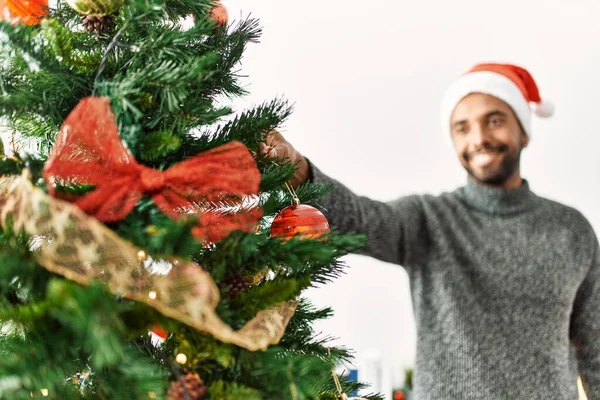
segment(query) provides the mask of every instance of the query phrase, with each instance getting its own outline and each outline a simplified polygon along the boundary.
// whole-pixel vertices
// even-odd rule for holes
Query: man
[[[447,91],[442,106],[442,126],[469,178],[465,186],[441,195],[412,195],[387,203],[360,197],[327,176],[300,154],[277,132],[268,135],[263,151],[274,157],[298,162],[299,168],[292,182],[296,186],[308,180],[334,184],[334,190],[320,201],[331,224],[340,231],[366,234],[370,242],[365,253],[381,260],[401,265],[408,271],[417,329],[417,356],[414,379],[414,400],[438,399],[578,399],[577,379],[580,375],[589,400],[600,400],[600,254],[597,239],[590,224],[577,210],[535,195],[520,174],[520,154],[531,138],[531,115],[550,116],[552,109],[541,101],[535,81],[527,71],[514,65],[479,64],[455,81]]]

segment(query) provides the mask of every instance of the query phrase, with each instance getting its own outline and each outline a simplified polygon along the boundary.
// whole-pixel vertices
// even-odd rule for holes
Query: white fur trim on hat
[[[539,103],[534,102],[530,102],[529,105],[531,110],[535,115],[539,117],[546,118],[551,117],[554,113],[554,106],[551,102],[545,101],[543,101]]]
[[[515,113],[527,135],[531,137],[531,115],[532,111],[527,101],[515,83],[501,74],[487,71],[478,71],[465,74],[458,78],[447,90],[442,101],[441,112],[441,117],[442,129],[445,137],[451,142],[450,120],[455,108],[462,99],[468,95],[474,93],[481,93],[490,95],[498,98],[508,104]]]

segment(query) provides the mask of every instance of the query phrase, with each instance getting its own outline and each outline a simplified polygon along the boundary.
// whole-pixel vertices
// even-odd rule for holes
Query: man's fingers
[[[260,143],[259,152],[263,155],[284,161],[288,160],[293,163],[299,162],[299,167],[294,176],[290,182],[293,187],[297,187],[305,182],[309,179],[309,169],[307,161],[277,130],[273,129],[264,136],[264,143]]]
[[[274,129],[265,134],[265,141],[267,144],[271,144],[269,143],[275,141],[278,139],[277,135],[281,136],[277,130]]]
[[[273,158],[277,158],[279,157],[278,154],[279,154],[277,146],[272,146],[268,148],[268,156]]]
[[[269,147],[268,145],[264,143],[260,143],[259,146],[259,153],[264,156],[267,156],[269,152]]]
[[[273,129],[265,136],[265,143],[261,143],[260,148],[261,154],[266,155],[273,158],[277,158],[282,160],[290,157],[291,150],[289,145],[283,136],[277,130]]]
[[[278,151],[278,146],[274,145],[270,145],[263,143],[262,142],[259,146],[259,151],[261,155],[270,157],[275,158],[277,158],[280,151]]]

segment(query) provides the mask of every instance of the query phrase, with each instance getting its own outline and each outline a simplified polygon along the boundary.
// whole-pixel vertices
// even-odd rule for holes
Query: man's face
[[[503,186],[516,179],[520,180],[520,158],[521,150],[528,144],[528,139],[511,107],[501,100],[492,96],[478,93],[474,93],[463,98],[456,107],[451,117],[451,133],[454,147],[461,163],[471,178],[477,182],[490,185]]]

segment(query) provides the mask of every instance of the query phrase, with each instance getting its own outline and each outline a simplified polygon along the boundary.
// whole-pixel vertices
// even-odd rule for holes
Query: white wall
[[[539,83],[542,96],[554,102],[557,114],[551,121],[535,121],[532,143],[523,156],[523,173],[536,193],[578,207],[600,230],[600,192],[596,178],[600,167],[597,154],[600,143],[598,132],[600,69],[600,2],[592,0],[506,0],[499,2],[477,0],[419,1],[392,0],[373,2],[353,0],[302,1],[260,0],[222,0],[235,20],[250,13],[261,20],[264,31],[262,43],[249,48],[242,67],[252,93],[243,104],[254,103],[282,95],[295,103],[295,112],[282,129],[287,138],[326,172],[361,194],[384,200],[411,193],[438,193],[462,185],[467,178],[441,136],[438,117],[439,103],[444,89],[452,79],[478,61],[503,61],[521,64],[530,70]],[[392,380],[401,381],[399,368],[410,365],[414,357],[415,332],[406,275],[401,268],[363,257],[350,256],[348,274],[327,287],[309,292],[316,304],[335,306],[336,317],[318,325],[319,329],[339,337],[339,342],[357,350],[359,359],[372,347],[381,349],[384,365],[384,391],[388,394]]]

